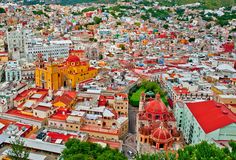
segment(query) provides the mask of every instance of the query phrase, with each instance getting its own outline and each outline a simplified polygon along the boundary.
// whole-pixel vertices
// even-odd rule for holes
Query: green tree
[[[117,23],[116,21],[116,24],[117,26],[122,24],[121,23],[119,20]]]
[[[8,156],[13,160],[27,160],[29,155],[29,153],[24,147],[24,141],[19,138],[16,138],[14,142],[13,140],[11,143],[11,149],[8,153]]]
[[[208,142],[204,141],[200,143],[195,145],[187,146],[183,149],[178,150],[178,159],[183,160],[196,159],[200,160],[211,159],[217,159],[232,160],[236,157],[232,157],[236,154],[235,153],[232,148],[232,152],[231,152],[226,148],[223,149],[218,147],[214,144],[206,143]],[[235,142],[230,142],[231,147],[236,144]]]
[[[120,156],[120,153],[115,150],[108,150],[102,153],[102,154],[98,156],[97,160],[107,160],[105,159],[109,160],[107,159],[112,160],[123,160],[124,157]]]
[[[62,158],[65,160],[101,160],[105,159],[120,160],[126,160],[127,158],[121,153],[117,150],[112,149],[108,147],[103,148],[101,145],[93,143],[87,142],[81,142],[80,140],[76,139],[71,139],[65,144],[66,148],[63,150],[62,154]]]
[[[169,27],[169,25],[168,24],[164,24],[163,27],[163,28],[168,29]]]
[[[93,19],[95,24],[101,24],[99,23],[103,20],[100,18],[95,16]]]
[[[176,153],[168,152],[158,152],[160,153],[152,154],[148,154],[138,155],[136,158],[136,160],[176,160],[177,158],[177,157]]]
[[[214,144],[206,143],[208,142],[204,141],[200,143],[195,145],[190,145],[186,146],[182,149],[180,149],[177,151],[177,155],[176,153],[168,152],[161,152],[154,154],[149,155],[151,154],[138,155],[136,158],[136,160],[159,160],[157,159],[166,160],[222,160],[235,160],[236,158],[236,142],[230,141],[229,144],[230,148],[231,146],[232,151],[230,151],[227,147],[225,148],[220,148],[218,147]]]
[[[6,13],[5,9],[4,8],[0,8],[0,13]]]
[[[195,38],[194,37],[190,37],[189,40],[189,42],[194,42],[195,40]]]
[[[155,83],[151,82],[147,83],[145,87],[147,90],[148,91],[152,91],[156,89],[157,87]]]
[[[100,61],[101,60],[103,59],[103,55],[101,53],[99,56]]]
[[[119,47],[122,49],[120,50],[125,50],[126,49],[124,44],[120,44]]]

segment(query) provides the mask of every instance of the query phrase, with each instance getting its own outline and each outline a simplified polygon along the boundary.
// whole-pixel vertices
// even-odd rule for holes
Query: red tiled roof
[[[44,121],[43,120],[42,118],[35,117],[30,115],[22,114],[21,111],[15,109],[11,109],[13,110],[8,110],[10,111],[6,112],[6,114],[13,115],[17,117],[25,119],[24,118],[40,121]]]
[[[65,104],[66,106],[70,104],[74,99],[76,97],[76,93],[71,92],[67,92],[65,93],[61,96],[56,97],[54,101],[54,103],[61,102]]]
[[[65,91],[65,94],[69,95],[71,98],[76,98],[77,93],[74,91]]]
[[[224,52],[232,52],[233,51],[235,46],[234,47],[234,42],[229,42],[222,45],[223,49],[224,47]]]
[[[225,105],[221,104],[217,104],[215,101],[211,100],[209,101],[197,102],[191,103],[187,103],[187,106],[194,116],[204,131],[205,133],[209,133],[218,129],[226,126],[233,123],[236,123],[236,117]]]
[[[25,127],[27,130],[24,131],[26,131],[31,128],[33,126],[30,125],[17,122],[18,123],[13,124],[17,126],[18,126],[18,127],[20,131],[22,127]]]
[[[68,134],[65,135],[65,134],[54,132],[48,132],[47,135],[48,136],[51,138],[51,143],[56,143],[54,142],[58,139],[61,139],[65,142],[69,140],[69,138],[76,138],[77,136],[76,135]]]
[[[26,96],[32,91],[30,90],[26,90],[16,96],[14,99],[14,101],[18,101],[24,98],[26,98]]]
[[[173,90],[178,94],[186,94],[190,93],[188,89],[183,87],[175,86],[174,85]]]
[[[114,96],[108,96],[100,95],[98,105],[101,106],[105,106],[106,102],[110,99],[114,99]]]
[[[129,96],[127,94],[123,93],[118,93],[115,95],[123,98],[127,98]]]
[[[65,121],[67,118],[69,114],[68,115],[68,111],[58,111],[50,117],[50,119],[57,120]]]
[[[157,60],[155,59],[151,59],[153,60],[144,60],[144,63],[147,64],[157,64]]]
[[[43,99],[44,99],[48,92],[48,91],[49,90],[45,89],[31,88],[27,90],[25,90],[21,93],[17,95],[14,99],[14,101],[18,101],[24,98],[27,98],[29,95],[29,93],[33,92],[36,93],[44,95],[42,96],[38,99],[39,101]]]
[[[0,123],[3,123],[1,124],[6,125],[1,129],[0,130],[0,135],[8,126],[9,125],[13,123],[15,123],[15,121],[12,121],[4,119],[0,119]]]

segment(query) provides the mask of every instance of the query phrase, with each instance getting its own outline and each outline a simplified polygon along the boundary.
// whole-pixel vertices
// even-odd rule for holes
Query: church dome
[[[145,107],[145,109],[146,113],[157,114],[164,114],[168,112],[168,111],[165,105],[161,100],[155,100],[157,99],[153,100],[152,100],[147,103]]]
[[[167,129],[162,126],[158,127],[160,128],[155,129],[153,133],[152,134],[152,138],[154,141],[163,142],[167,142],[171,140],[172,139],[172,135],[171,134],[168,130],[169,129]]]
[[[80,62],[80,60],[78,56],[74,55],[70,55],[67,59],[66,62]]]

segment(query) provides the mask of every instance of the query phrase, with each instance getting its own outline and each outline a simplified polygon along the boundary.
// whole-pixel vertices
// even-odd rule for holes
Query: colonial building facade
[[[84,61],[80,61],[78,57],[74,55],[70,55],[66,61],[67,62],[65,62],[61,64],[57,64],[52,62],[44,63],[43,57],[41,53],[38,59],[35,74],[35,78],[36,86],[38,87],[56,90],[60,89],[62,87],[76,88],[76,84],[80,83],[79,82],[87,80],[95,77],[98,73],[97,69],[90,67],[88,62]]]

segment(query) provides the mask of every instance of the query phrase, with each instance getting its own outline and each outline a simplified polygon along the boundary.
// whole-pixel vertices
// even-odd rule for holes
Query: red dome
[[[168,112],[168,111],[164,103],[160,100],[153,100],[149,102],[148,102],[146,106],[145,105],[145,109],[147,113],[156,114],[163,114]]]
[[[74,55],[70,55],[67,59],[66,62],[79,62],[80,60],[78,56]]]
[[[172,136],[168,130],[168,129],[165,128],[161,126],[161,127],[158,128],[154,130],[153,134],[152,132],[152,137],[154,140],[161,141],[167,141],[171,140]]]

